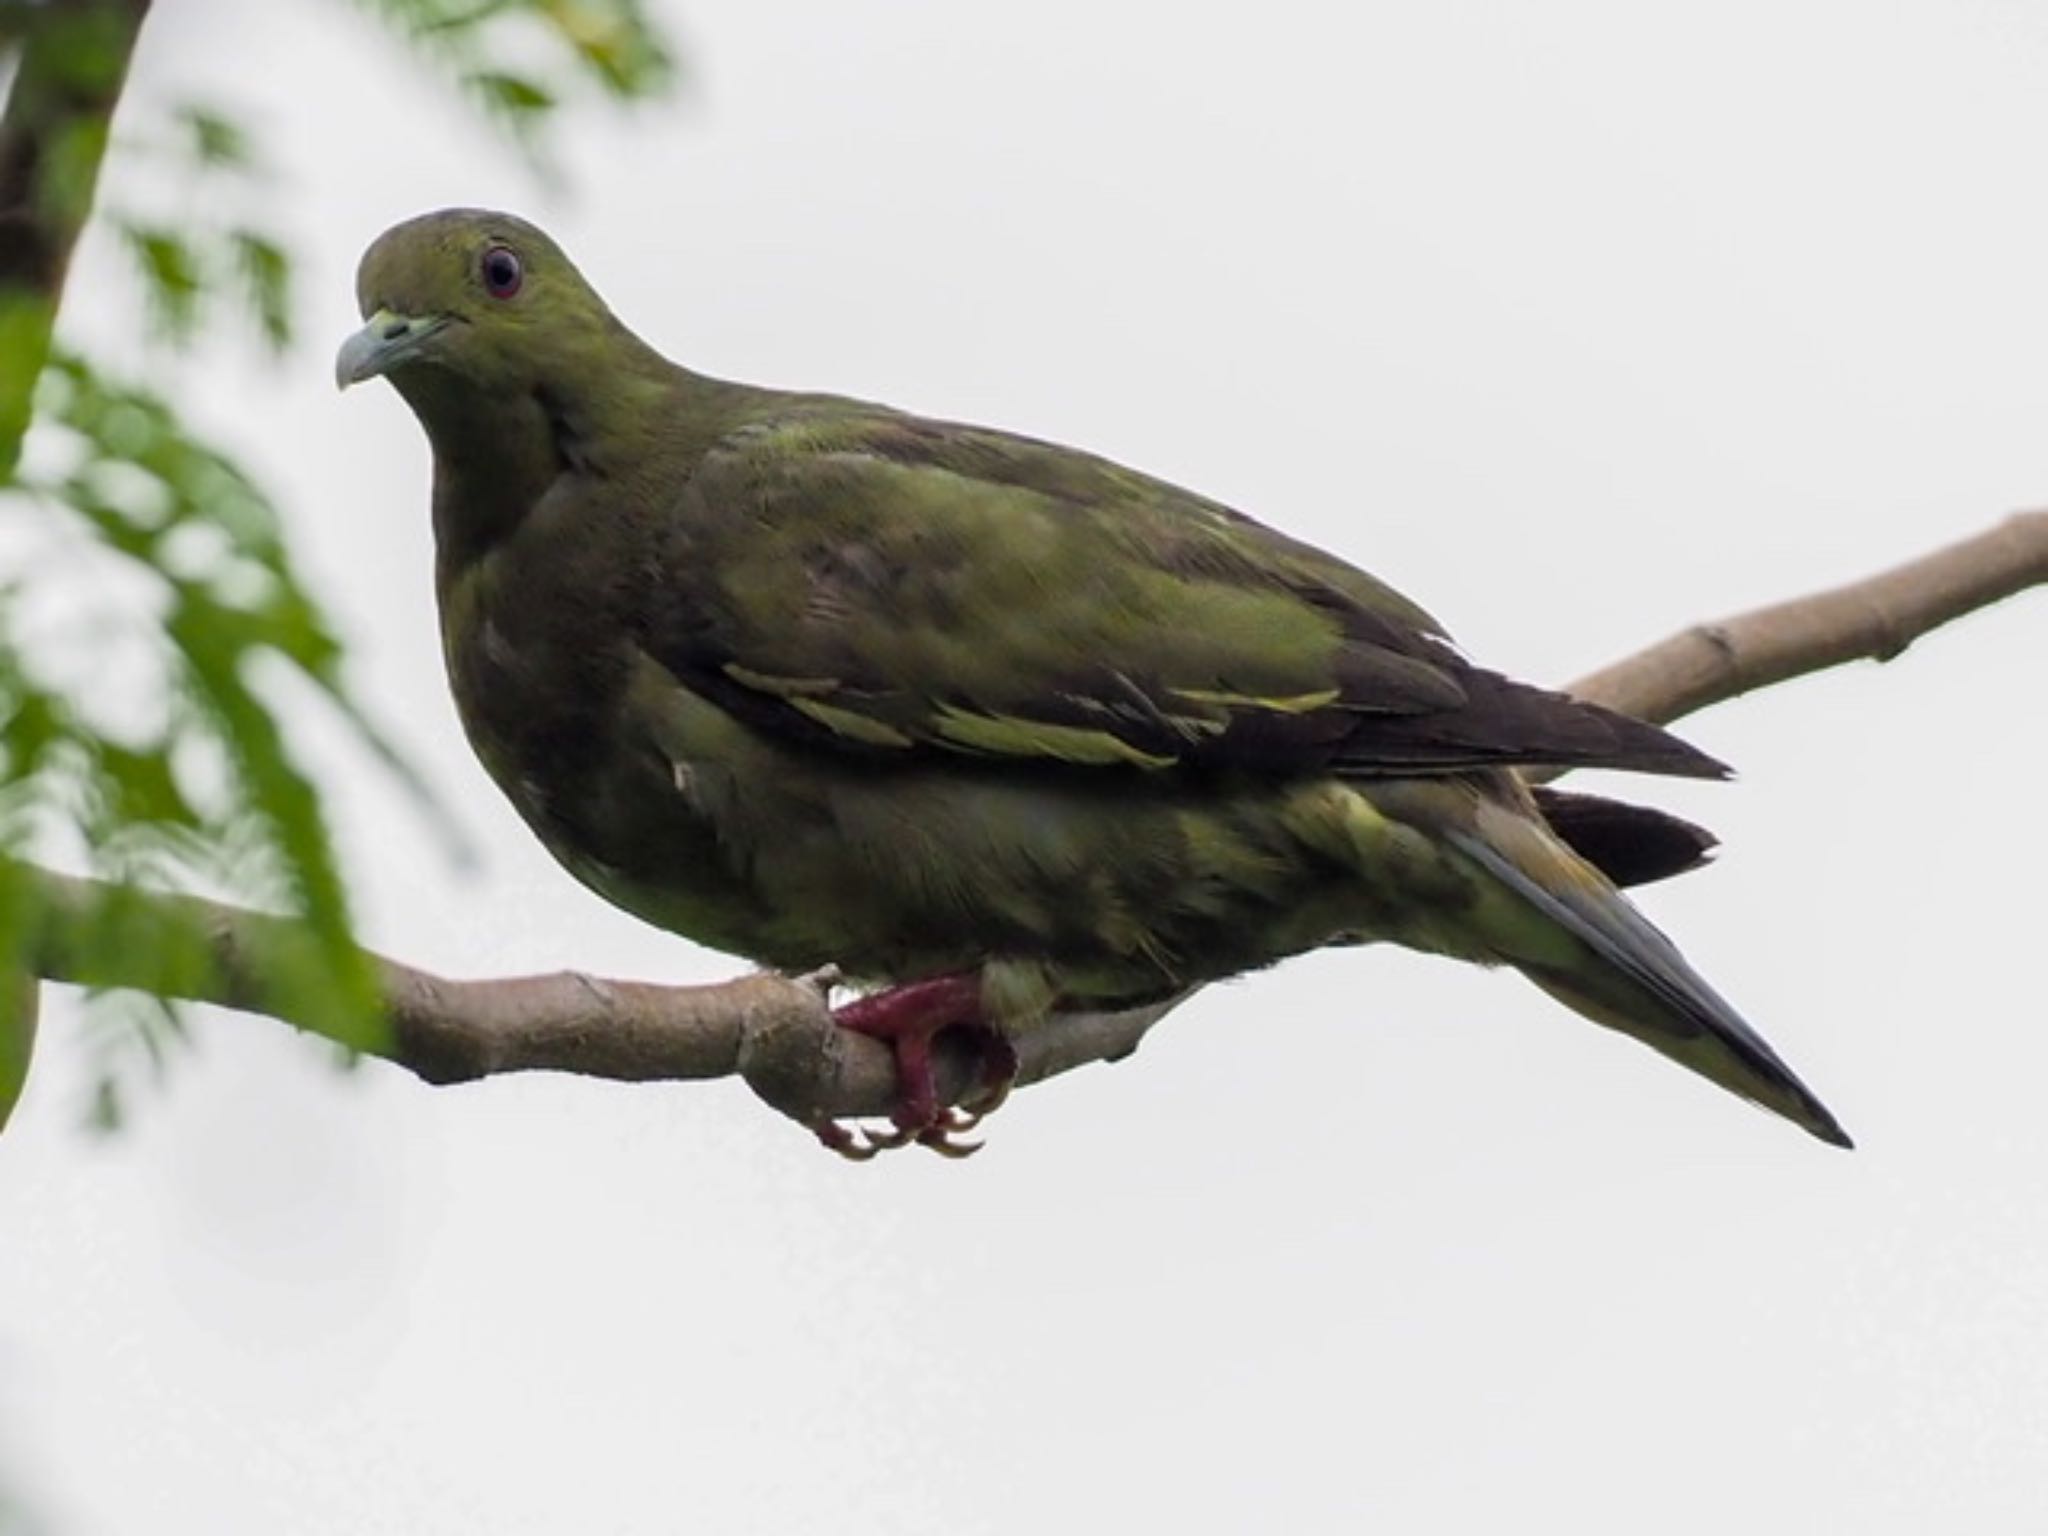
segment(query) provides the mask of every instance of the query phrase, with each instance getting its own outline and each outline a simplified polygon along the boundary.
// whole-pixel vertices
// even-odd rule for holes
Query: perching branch
[[[793,979],[766,972],[711,986],[666,986],[599,978],[573,972],[477,981],[450,980],[373,956],[387,1008],[388,1038],[373,1051],[432,1084],[450,1084],[513,1071],[554,1070],[625,1081],[742,1077],[764,1100],[800,1121],[888,1114],[896,1079],[887,1048],[832,1025],[822,978]],[[38,927],[25,946],[27,963],[39,977],[99,987],[131,987],[273,1017],[320,1034],[333,1033],[325,999],[291,992],[287,958],[311,942],[301,923],[183,895],[144,893],[108,883],[31,869]],[[1066,1017],[1017,1041],[1020,1085],[1129,1053],[1170,1004],[1118,1014]],[[203,933],[212,964],[200,975],[165,976],[151,958],[177,947],[168,937]],[[938,1088],[949,1102],[973,1087],[976,1064],[970,1052],[940,1050]],[[116,952],[90,940],[115,908],[131,941]]]
[[[1891,661],[1922,636],[1954,620],[2048,580],[2048,509],[2014,513],[1987,531],[1862,580],[1718,621],[1695,625],[1568,686],[1566,692],[1660,725],[1742,694],[1859,659]]]
[[[820,984],[763,973],[712,986],[668,987],[568,974],[458,982],[379,959],[390,1037],[376,1053],[432,1083],[453,1083],[511,1071],[547,1069],[629,1081],[740,1076],[767,1102],[802,1122],[886,1114],[895,1077],[886,1048],[833,1026]],[[2048,511],[2014,515],[1993,530],[1855,584],[1690,629],[1571,685],[1573,693],[1662,723],[1738,694],[1864,657],[1891,659],[1922,635],[1963,615],[2048,580]],[[156,895],[35,871],[42,925],[25,949],[30,966],[43,979],[135,987],[263,1014],[322,1032],[326,1014],[279,982],[290,968],[270,961],[308,942],[296,922],[180,896]],[[1023,1084],[1130,1053],[1173,1003],[1119,1015],[1059,1015],[1017,1040]],[[162,933],[202,931],[213,962],[204,975],[166,979],[77,943],[101,903],[124,902],[124,919]],[[962,1054],[942,1055],[938,1087],[948,1101],[967,1090],[973,1064]],[[137,957],[162,947],[138,942]]]

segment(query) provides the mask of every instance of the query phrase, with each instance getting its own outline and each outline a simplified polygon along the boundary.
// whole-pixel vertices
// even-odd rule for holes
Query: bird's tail
[[[1674,945],[1604,877],[1534,819],[1505,806],[1482,802],[1476,817],[1441,832],[1494,886],[1483,926],[1496,958],[1514,966],[1555,997],[1588,1018],[1633,1037],[1725,1088],[1792,1121],[1823,1141],[1846,1148],[1853,1143],[1830,1112],[1750,1026],[1686,962]]]

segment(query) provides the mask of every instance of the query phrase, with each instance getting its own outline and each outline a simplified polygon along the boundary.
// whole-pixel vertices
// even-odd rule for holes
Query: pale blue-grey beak
[[[447,325],[445,316],[411,317],[386,309],[379,309],[360,330],[348,337],[336,356],[335,373],[337,388],[344,390],[355,383],[386,374],[416,353],[422,345]]]

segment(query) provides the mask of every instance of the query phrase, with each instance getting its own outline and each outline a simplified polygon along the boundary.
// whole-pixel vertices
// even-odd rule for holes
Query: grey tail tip
[[[1798,1079],[1766,1046],[1764,1050],[1770,1070],[1769,1075],[1777,1077],[1790,1094],[1792,1106],[1779,1108],[1778,1112],[1824,1143],[1845,1150],[1855,1150],[1855,1142],[1839,1121],[1814,1092]]]
[[[1675,738],[1683,746],[1693,767],[1694,776],[1722,782],[1733,781],[1737,776],[1735,769],[1726,762],[1679,738]]]
[[[1855,1142],[1833,1113],[1766,1045],[1736,1019],[1737,1028],[1716,1027],[1713,1032],[1729,1044],[1737,1046],[1750,1063],[1785,1096],[1779,1103],[1762,1105],[1801,1128],[1821,1142],[1845,1150],[1855,1150]]]
[[[1655,747],[1651,752],[1613,765],[1669,774],[1675,776],[1716,781],[1729,781],[1737,776],[1734,767],[1660,727],[1652,727],[1656,734]]]
[[[1816,1101],[1812,1104],[1813,1120],[1806,1128],[1818,1139],[1827,1144],[1849,1151],[1855,1150],[1856,1143],[1831,1113]]]

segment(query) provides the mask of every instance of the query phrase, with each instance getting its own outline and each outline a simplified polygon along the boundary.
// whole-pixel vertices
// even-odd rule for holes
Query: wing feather
[[[739,429],[707,452],[663,530],[656,574],[665,595],[646,645],[680,679],[758,727],[872,758],[940,752],[1145,772],[1228,770],[1271,774],[1410,775],[1503,765],[1600,766],[1715,777],[1726,769],[1658,728],[1469,665],[1427,613],[1370,575],[1219,504],[1096,457],[1009,434],[912,418],[843,401],[819,401]]]

